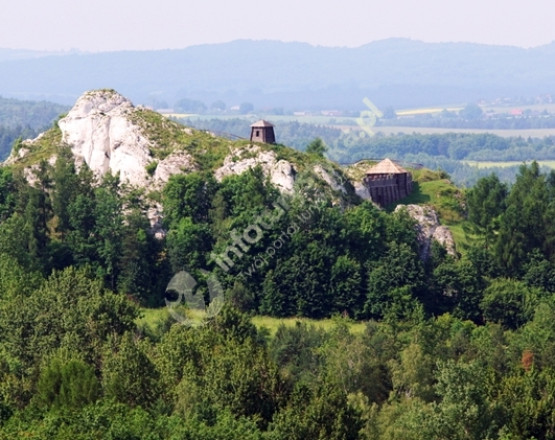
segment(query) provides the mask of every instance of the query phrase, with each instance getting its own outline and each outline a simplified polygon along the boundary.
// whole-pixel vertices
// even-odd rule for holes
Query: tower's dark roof
[[[273,123],[272,125],[270,122],[263,120],[259,120],[251,125],[251,127],[259,128],[268,127],[273,127]]]

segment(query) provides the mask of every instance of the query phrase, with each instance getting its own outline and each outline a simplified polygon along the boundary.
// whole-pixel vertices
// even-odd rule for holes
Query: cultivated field
[[[385,135],[402,134],[434,134],[457,133],[478,134],[489,133],[504,137],[542,138],[548,136],[555,136],[555,128],[547,129],[496,129],[465,129],[443,128],[418,127],[400,126],[393,126],[389,127],[385,126],[380,126],[373,129],[374,133],[381,133]],[[358,127],[353,127],[353,129],[358,130]]]
[[[531,163],[532,161],[530,160],[525,162],[523,161],[461,161],[468,165],[483,169],[483,168],[502,167],[506,167],[517,166],[521,165],[525,163]],[[544,166],[555,169],[555,160],[539,160],[537,161],[540,166]]]

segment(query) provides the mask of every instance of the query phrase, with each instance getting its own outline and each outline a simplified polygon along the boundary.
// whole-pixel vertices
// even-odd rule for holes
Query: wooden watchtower
[[[250,142],[259,142],[271,144],[275,144],[275,139],[274,126],[269,122],[264,120],[260,120],[251,125],[251,129]]]

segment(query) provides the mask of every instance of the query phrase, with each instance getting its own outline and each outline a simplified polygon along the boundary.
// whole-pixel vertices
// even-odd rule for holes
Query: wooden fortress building
[[[391,160],[386,158],[368,170],[367,174],[363,181],[365,186],[368,188],[372,201],[381,206],[385,206],[401,199],[409,195],[412,191],[412,177],[410,173],[402,167]]]

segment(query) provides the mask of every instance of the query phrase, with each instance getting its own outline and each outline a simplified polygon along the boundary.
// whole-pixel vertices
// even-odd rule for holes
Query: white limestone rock
[[[215,171],[215,177],[219,182],[225,177],[231,175],[238,175],[248,170],[260,165],[265,176],[269,177],[270,181],[283,193],[292,193],[295,181],[296,171],[290,162],[283,160],[277,160],[275,152],[271,151],[262,151],[258,146],[254,145],[246,148],[232,150],[230,154],[225,158],[222,166]]]
[[[456,256],[455,243],[451,231],[445,226],[440,225],[436,211],[432,207],[411,204],[407,205],[398,205],[394,211],[406,210],[411,217],[416,220],[418,231],[418,239],[420,246],[420,255],[421,259],[425,260],[429,257],[431,245],[434,240],[440,243],[447,251],[451,255]]]
[[[97,176],[101,176],[109,170],[114,174],[119,172],[121,182],[140,186],[147,185],[148,176],[145,168],[151,161],[150,148],[154,146],[152,142],[143,135],[141,128],[129,118],[134,108],[132,103],[121,95],[113,91],[107,90],[99,90],[86,93],[79,98],[74,106],[66,116],[57,123],[62,133],[62,141],[70,146],[78,164],[84,161]]]
[[[313,171],[323,180],[335,191],[338,191],[344,194],[348,193],[343,184],[344,179],[338,174],[333,170],[330,171],[325,169],[319,164],[313,167]]]
[[[185,151],[179,151],[169,155],[163,160],[159,162],[153,176],[154,180],[160,184],[166,184],[171,176],[172,175],[192,171],[196,169],[196,165],[193,157]]]
[[[372,202],[372,198],[369,191],[368,187],[361,182],[355,182],[354,186],[355,192],[358,196],[364,200]]]

